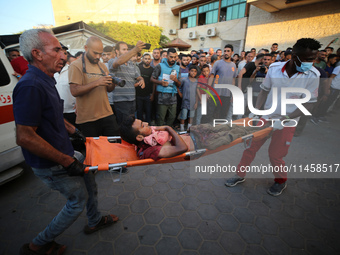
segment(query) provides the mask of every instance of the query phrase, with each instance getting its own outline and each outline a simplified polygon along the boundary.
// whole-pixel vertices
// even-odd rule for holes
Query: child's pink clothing
[[[148,136],[144,137],[144,142],[152,146],[160,145],[164,145],[167,141],[171,141],[172,138],[167,131],[155,131],[155,127],[153,126],[151,126],[152,134]]]

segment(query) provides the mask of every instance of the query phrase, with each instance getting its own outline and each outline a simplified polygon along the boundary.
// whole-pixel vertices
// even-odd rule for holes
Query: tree
[[[89,25],[94,28],[106,35],[116,40],[126,42],[127,44],[134,45],[140,40],[146,43],[150,43],[151,45],[150,51],[156,48],[160,48],[160,43],[167,39],[161,35],[162,31],[161,28],[154,26],[148,26],[141,24],[133,24],[129,22],[121,22],[109,21],[105,23],[96,23],[90,22]]]

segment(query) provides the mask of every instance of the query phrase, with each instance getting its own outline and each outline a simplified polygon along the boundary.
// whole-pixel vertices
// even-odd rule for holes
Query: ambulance
[[[20,147],[16,144],[15,125],[13,111],[13,99],[12,94],[15,86],[18,81],[16,77],[12,75],[14,71],[10,63],[7,58],[3,49],[0,49],[0,185],[20,176],[23,172],[23,166],[18,164],[24,161],[24,158]]]

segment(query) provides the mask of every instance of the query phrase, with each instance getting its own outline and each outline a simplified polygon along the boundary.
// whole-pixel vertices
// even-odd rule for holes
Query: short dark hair
[[[276,45],[277,46],[279,45],[277,43],[273,43],[272,46]]]
[[[160,53],[161,57],[163,53],[166,52],[167,54],[167,51],[166,50],[162,50]]]
[[[144,56],[142,57],[147,56],[151,57],[152,56],[148,53],[144,53],[143,55]]]
[[[196,54],[195,53],[192,57],[192,58],[195,57],[197,59],[199,59],[198,55]]]
[[[118,51],[120,50],[120,45],[125,44],[127,45],[127,43],[123,41],[120,41],[116,43],[115,46],[115,50]]]
[[[219,51],[223,51],[221,49],[217,49],[216,52],[217,53]]]
[[[79,51],[74,55],[75,57],[76,58],[77,58],[83,54],[85,52],[81,51]]]
[[[286,50],[284,53],[284,55],[285,57],[289,55],[292,55],[292,51],[290,50]]]
[[[246,56],[250,53],[252,52],[250,51],[246,51],[245,53],[245,57]]]
[[[261,53],[257,55],[256,58],[257,59],[263,58],[265,55],[266,54]]]
[[[169,48],[167,51],[168,55],[170,53],[177,53],[176,49],[174,48]]]
[[[136,138],[137,135],[139,135],[139,132],[136,130],[132,128],[132,126],[135,120],[135,117],[132,115],[130,115],[125,117],[119,127],[121,138],[128,143],[137,145],[140,143]]]
[[[327,49],[331,49],[333,52],[334,48],[329,46],[324,49],[326,50]]]
[[[191,65],[189,68],[189,73],[190,71],[190,70],[194,69],[197,71],[196,78],[198,76],[199,72],[199,70],[197,66],[195,65]]]
[[[335,54],[331,54],[328,56],[328,60],[332,59],[333,58],[338,56]]]
[[[112,52],[113,48],[112,46],[106,46],[103,48],[103,52]]]
[[[224,48],[230,48],[232,52],[233,50],[233,45],[229,44],[227,44],[227,46],[226,44]]]
[[[251,51],[255,50],[256,52],[256,48],[251,48]]]
[[[265,53],[267,54],[264,54],[264,56],[268,56],[273,57],[273,54],[269,53]],[[260,54],[259,53],[259,55],[260,55]]]
[[[210,68],[208,64],[204,64],[202,67],[202,71],[204,68],[209,68],[210,71]]]
[[[214,63],[218,58],[218,56],[214,54],[214,55],[211,56],[211,61],[209,62]]]
[[[6,53],[9,54],[10,52],[14,52],[14,51],[18,52],[20,51],[14,48],[10,48],[12,49],[6,49]]]
[[[157,48],[153,49],[153,51],[157,50],[160,51],[160,48]]]
[[[293,53],[295,53],[295,54],[304,52],[308,49],[313,50],[318,50],[321,46],[320,42],[312,38],[301,38],[294,44],[293,49]]]
[[[67,51],[67,60],[69,63],[70,59],[71,58],[76,58],[76,57],[72,55],[72,54]]]
[[[326,50],[319,50],[319,52],[322,52],[327,53]]]

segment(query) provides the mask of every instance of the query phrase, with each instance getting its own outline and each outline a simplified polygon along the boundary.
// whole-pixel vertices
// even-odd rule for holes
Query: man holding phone
[[[109,60],[108,64],[110,73],[121,79],[126,81],[125,87],[116,87],[113,96],[114,108],[117,120],[118,126],[124,120],[124,116],[128,116],[135,113],[136,107],[136,96],[135,87],[145,88],[144,78],[141,76],[139,68],[131,61],[131,58],[136,55],[148,46],[142,41],[138,41],[135,47],[129,51],[127,43],[121,41],[116,43],[115,50],[117,57]]]

